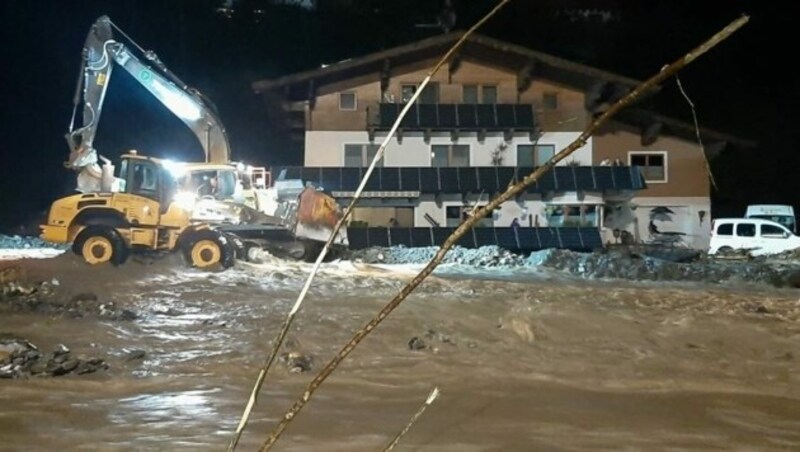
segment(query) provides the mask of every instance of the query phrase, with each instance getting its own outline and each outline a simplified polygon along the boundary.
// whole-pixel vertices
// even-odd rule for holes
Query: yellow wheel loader
[[[173,177],[162,160],[127,153],[123,158],[118,179],[119,191],[106,193],[90,193],[78,194],[59,199],[51,207],[46,225],[42,226],[42,238],[53,243],[72,243],[72,250],[90,264],[122,264],[133,251],[181,251],[190,264],[199,268],[226,267],[233,265],[237,249],[236,238],[202,223],[196,223],[191,220],[192,213],[175,201],[176,188]]]

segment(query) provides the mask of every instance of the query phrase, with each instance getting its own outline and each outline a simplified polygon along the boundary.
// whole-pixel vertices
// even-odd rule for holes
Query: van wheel
[[[732,252],[733,250],[733,248],[729,246],[723,246],[719,248],[718,247],[716,254],[727,254]]]
[[[121,265],[126,259],[128,254],[128,250],[123,240],[117,231],[109,227],[97,226],[88,226],[79,233],[73,244],[73,252],[82,256],[86,262],[92,265],[111,263],[114,265]]]

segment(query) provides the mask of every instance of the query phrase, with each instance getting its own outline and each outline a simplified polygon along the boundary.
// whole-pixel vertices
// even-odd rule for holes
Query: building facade
[[[435,74],[388,143],[382,161],[354,215],[352,227],[453,228],[476,206],[484,205],[510,183],[533,170],[576,139],[596,114],[637,85],[637,81],[486,37],[473,35],[454,59]],[[704,249],[708,243],[711,206],[705,155],[684,124],[640,112],[608,125],[558,166],[549,178],[513,201],[508,201],[480,226],[498,228],[593,228],[603,242],[671,243]],[[254,82],[254,90],[283,108],[287,123],[304,133],[304,169],[288,169],[326,188],[339,200],[346,202],[400,113],[438,59],[462,34],[453,33],[274,80]],[[719,136],[714,136],[715,149],[721,149]]]

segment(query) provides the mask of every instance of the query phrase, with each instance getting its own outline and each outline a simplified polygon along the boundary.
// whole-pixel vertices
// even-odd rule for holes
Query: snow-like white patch
[[[52,258],[64,253],[65,250],[54,249],[50,248],[28,248],[26,249],[0,249],[0,260],[36,259]]]

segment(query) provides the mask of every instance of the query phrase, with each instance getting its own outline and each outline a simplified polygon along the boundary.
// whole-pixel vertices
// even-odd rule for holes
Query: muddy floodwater
[[[398,451],[723,450],[800,450],[800,291],[749,285],[709,285],[582,280],[537,269],[514,273],[453,268],[426,282],[351,354],[288,428],[273,450],[288,451],[380,451],[405,425],[435,385],[442,394],[396,447]],[[22,267],[28,280],[55,281],[61,298],[88,291],[97,295],[98,301],[135,312],[136,318],[0,307],[0,332],[27,339],[45,352],[63,343],[75,354],[104,358],[110,369],[90,374],[0,380],[0,451],[116,450],[223,451],[236,426],[260,366],[311,266],[295,263],[238,264],[233,270],[210,274],[184,268],[169,261],[133,262],[117,268],[89,268],[70,255],[49,259],[0,263]],[[325,265],[289,335],[286,351],[311,358],[311,371],[298,372],[278,361],[266,382],[239,450],[256,450],[316,372],[409,278],[412,270],[334,262]]]

